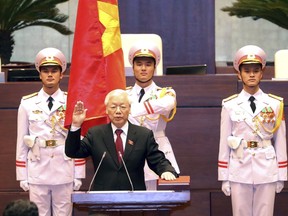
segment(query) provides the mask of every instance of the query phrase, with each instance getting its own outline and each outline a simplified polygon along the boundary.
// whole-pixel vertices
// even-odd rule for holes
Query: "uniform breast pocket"
[[[245,121],[245,116],[241,115],[233,115],[232,114],[231,119],[233,126],[233,128],[237,128],[239,130],[247,128],[247,125]]]
[[[29,118],[29,126],[30,132],[38,132],[39,128],[40,128],[45,124],[45,120],[43,115],[38,114],[36,115],[35,113],[34,115],[30,115]]]
[[[37,111],[39,112],[33,112],[33,110],[31,114],[30,112],[29,118],[29,122],[40,122],[45,120],[45,116],[41,113],[43,112]]]
[[[265,156],[267,160],[274,159],[276,156],[276,154],[274,149],[271,145],[269,148],[268,146],[265,150]]]
[[[230,113],[231,119],[232,121],[239,122],[244,121],[246,118],[245,112],[242,110],[237,110],[233,111],[233,109]]]

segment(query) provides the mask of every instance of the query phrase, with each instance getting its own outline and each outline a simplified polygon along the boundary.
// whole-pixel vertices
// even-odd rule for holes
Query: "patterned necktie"
[[[53,105],[53,101],[52,103],[53,99],[51,96],[48,98],[49,103],[48,104],[49,111],[50,109],[51,111],[51,109]]]
[[[251,96],[249,99],[250,103],[250,106],[253,112],[254,113],[256,109],[256,104],[254,103],[255,97]]]
[[[140,93],[139,101],[137,102],[140,102],[142,98],[145,93],[145,90],[142,88],[140,92]]]
[[[121,159],[119,153],[120,152],[122,156],[123,154],[123,143],[121,137],[122,136],[120,136],[123,131],[121,129],[117,129],[115,132],[117,136],[115,144],[116,144],[116,149],[119,163],[121,163]]]

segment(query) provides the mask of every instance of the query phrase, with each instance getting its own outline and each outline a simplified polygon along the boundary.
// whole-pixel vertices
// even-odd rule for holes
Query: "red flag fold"
[[[85,107],[88,109],[86,118],[82,126],[82,134],[86,133],[89,127],[100,124],[107,123],[108,119],[105,113],[105,109],[104,100],[107,93],[114,89],[125,89],[126,84],[125,79],[124,63],[121,39],[118,4],[117,0],[79,0],[74,38],[68,90],[68,94],[65,124],[67,128],[71,125],[73,110],[76,102],[80,100],[84,102]]]

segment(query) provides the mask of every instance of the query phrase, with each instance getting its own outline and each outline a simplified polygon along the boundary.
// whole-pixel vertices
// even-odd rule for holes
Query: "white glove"
[[[230,182],[228,181],[223,181],[222,184],[222,189],[223,193],[227,196],[230,196],[231,195],[231,191]]]
[[[277,181],[276,184],[276,193],[280,193],[284,187],[284,181]]]
[[[161,179],[168,180],[168,181],[171,180],[175,180],[176,178],[173,173],[169,172],[165,172],[161,174]]]
[[[74,179],[73,186],[73,190],[74,190],[78,191],[82,185],[82,183],[81,179]]]
[[[33,161],[40,160],[40,151],[39,146],[38,142],[39,144],[39,139],[35,136],[29,135],[25,135],[24,138],[24,143],[31,149],[28,154],[28,159]]]
[[[40,150],[39,143],[38,145],[39,140],[40,139],[36,138],[36,142],[32,148],[31,149],[31,150],[33,154],[37,160],[40,160]]]
[[[23,139],[24,143],[30,148],[32,148],[34,145],[36,141],[37,136],[29,135],[25,135]]]
[[[24,191],[28,191],[29,189],[29,184],[27,180],[24,180],[20,181],[20,186]]]

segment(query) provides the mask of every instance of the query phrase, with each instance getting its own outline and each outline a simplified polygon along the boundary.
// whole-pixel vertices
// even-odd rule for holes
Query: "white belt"
[[[153,133],[155,138],[164,137],[165,137],[165,132],[163,131],[156,131],[154,132]]]
[[[257,141],[246,141],[246,145],[243,147],[248,148],[264,148],[272,145],[271,140],[263,140],[259,142]]]

